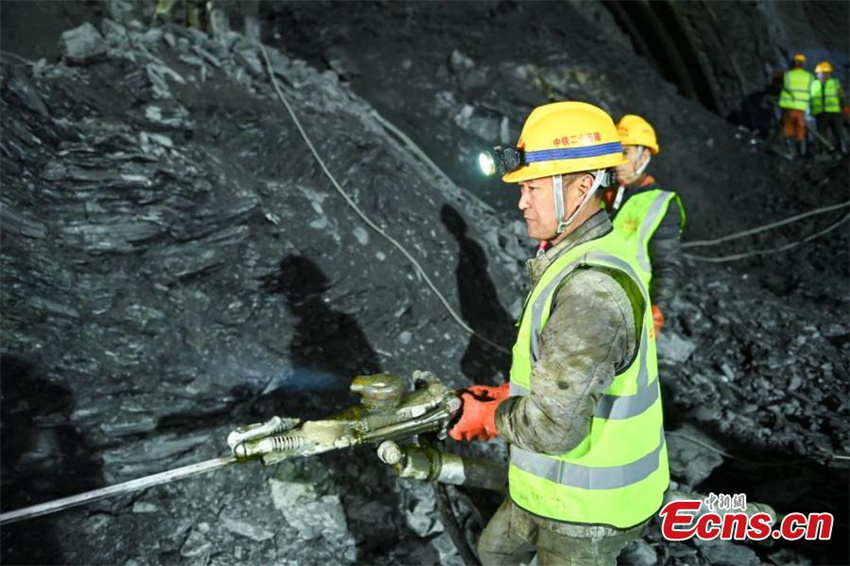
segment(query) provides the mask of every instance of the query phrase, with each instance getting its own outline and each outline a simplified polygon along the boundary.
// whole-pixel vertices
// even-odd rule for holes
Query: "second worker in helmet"
[[[665,321],[665,313],[671,312],[671,303],[680,283],[683,270],[681,235],[685,222],[685,213],[682,201],[678,194],[660,187],[653,176],[647,173],[648,164],[660,151],[654,128],[642,117],[634,115],[624,115],[617,125],[624,152],[625,162],[616,168],[618,186],[606,189],[603,198],[614,227],[628,243],[637,259],[641,277],[649,292],[652,303],[655,332],[659,332]]]

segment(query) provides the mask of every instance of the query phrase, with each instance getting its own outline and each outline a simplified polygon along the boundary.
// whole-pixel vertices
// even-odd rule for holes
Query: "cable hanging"
[[[261,43],[259,46],[264,59],[269,76],[276,93],[288,112],[300,134],[324,173],[338,192],[361,219],[373,230],[389,242],[402,253],[411,264],[430,290],[434,293],[445,309],[461,328],[496,349],[507,354],[511,354],[508,349],[483,336],[471,328],[455,311],[441,292],[436,287],[420,264],[401,244],[372,221],[357,205],[341,186],[330,171],[314,146],[299,120],[288,100],[283,93],[276,78],[265,47]]]

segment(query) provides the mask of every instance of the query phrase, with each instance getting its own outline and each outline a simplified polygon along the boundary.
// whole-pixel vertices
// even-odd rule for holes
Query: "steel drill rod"
[[[0,526],[61,511],[117,495],[146,489],[192,476],[217,470],[238,462],[234,456],[225,456],[155,474],[114,485],[9,512],[0,514]]]

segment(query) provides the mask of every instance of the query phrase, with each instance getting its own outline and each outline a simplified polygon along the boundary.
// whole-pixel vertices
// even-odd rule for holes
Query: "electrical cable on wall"
[[[260,49],[264,59],[271,82],[280,100],[284,105],[302,137],[324,173],[328,178],[338,193],[343,197],[346,202],[366,224],[400,251],[412,265],[427,286],[435,295],[450,315],[465,331],[481,340],[492,347],[506,354],[510,354],[509,350],[476,332],[458,315],[441,292],[436,287],[420,264],[400,243],[378,226],[363,212],[341,186],[327,167],[295,114],[294,110],[283,93],[275,76],[271,63],[264,45],[260,44]]]

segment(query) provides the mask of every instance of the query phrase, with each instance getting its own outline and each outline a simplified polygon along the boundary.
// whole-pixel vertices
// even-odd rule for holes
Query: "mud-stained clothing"
[[[579,268],[567,276],[555,296],[550,317],[540,337],[540,354],[531,375],[530,395],[511,397],[500,404],[495,415],[500,438],[521,448],[538,453],[563,454],[573,449],[587,436],[596,406],[613,381],[617,371],[629,365],[636,354],[642,313],[637,311],[643,301],[639,286],[622,273],[597,267]],[[639,536],[644,525],[625,530],[604,526],[571,524],[539,516],[520,508],[508,498],[488,525],[479,542],[479,550],[483,564],[518,564],[537,548],[539,564],[616,564],[616,557],[625,545]],[[613,228],[605,212],[601,210],[565,239],[540,257],[529,260],[527,266],[531,288],[537,283],[548,266],[562,254],[580,244],[607,235]]]
[[[551,521],[546,523],[516,505],[508,498],[499,508],[483,532],[478,545],[479,557],[485,566],[497,565],[502,566],[528,564],[536,552],[538,566],[616,566],[619,553],[631,542],[640,538],[645,525],[623,530],[600,526],[576,525]]]
[[[640,320],[632,305],[642,302],[629,297],[640,297],[640,291],[633,282],[613,271],[591,267],[578,269],[567,277],[556,294],[549,320],[540,337],[540,355],[531,376],[531,393],[525,397],[511,397],[500,405],[496,414],[496,424],[501,438],[526,450],[551,454],[563,454],[577,446],[587,435],[596,405],[613,380],[617,370],[629,364],[637,348],[637,329],[635,320]],[[527,265],[531,288],[539,280],[546,268],[563,253],[579,244],[605,235],[613,229],[605,212],[601,210],[566,239],[540,257],[529,260]]]

